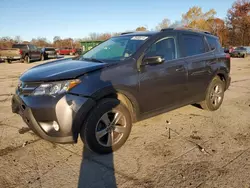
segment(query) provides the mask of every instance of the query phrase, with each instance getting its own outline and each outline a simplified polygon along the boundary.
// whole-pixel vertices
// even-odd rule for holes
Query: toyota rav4
[[[230,56],[224,52],[217,37],[207,32],[181,28],[177,29],[168,28],[157,32],[143,32],[125,33],[110,39],[100,44],[83,55],[76,58],[58,60],[33,67],[21,75],[19,83],[12,101],[12,109],[14,113],[20,114],[28,126],[39,136],[51,142],[66,143],[77,142],[79,134],[86,147],[97,153],[108,153],[118,149],[125,143],[130,133],[133,123],[183,106],[198,103],[204,109],[212,111],[216,110],[221,106],[225,92],[230,84]]]

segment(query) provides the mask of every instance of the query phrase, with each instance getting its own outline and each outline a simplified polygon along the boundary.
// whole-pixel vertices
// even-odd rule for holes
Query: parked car
[[[230,49],[226,47],[223,48],[223,49],[225,53],[229,53],[230,51]]]
[[[183,29],[164,29],[159,32],[138,32],[117,36],[104,42],[77,58],[59,60],[34,67],[22,74],[16,93],[12,99],[12,109],[14,113],[19,113],[30,128],[39,136],[49,141],[62,143],[77,142],[79,134],[85,146],[97,153],[107,153],[117,150],[126,142],[132,127],[132,123],[190,104],[199,103],[204,110],[215,111],[220,107],[224,97],[224,93],[230,85],[230,55],[224,53],[217,37],[206,32]]]
[[[247,49],[244,47],[238,47],[236,48],[230,53],[231,57],[240,57],[245,58],[247,55]]]
[[[27,63],[31,63],[29,62],[35,60],[40,60],[40,52],[35,45],[29,44],[13,44],[12,48],[5,49],[1,49],[0,52],[0,59],[2,59],[6,62],[11,63],[11,61],[15,60],[19,60],[23,61]]]
[[[250,55],[250,46],[244,46],[244,49],[245,47],[247,51],[247,55]]]
[[[65,47],[67,48],[62,48],[57,51],[58,54],[61,55],[77,55],[81,54],[82,50],[79,48],[71,48]]]
[[[45,47],[41,49],[41,59],[42,61],[50,58],[57,58],[57,53],[55,49],[56,48],[50,47]]]

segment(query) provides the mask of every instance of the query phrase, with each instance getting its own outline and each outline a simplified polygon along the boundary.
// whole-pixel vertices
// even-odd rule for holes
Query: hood
[[[68,79],[72,79],[84,74],[85,73],[99,69],[103,68],[104,67],[108,65],[105,63],[99,63],[87,61],[83,61],[68,59],[65,60],[62,60],[54,61],[36,66],[30,69],[21,75],[20,80],[24,82],[29,82],[48,81],[52,81]]]

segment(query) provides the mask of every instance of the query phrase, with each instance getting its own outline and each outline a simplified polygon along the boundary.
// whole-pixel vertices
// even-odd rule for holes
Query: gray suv
[[[203,109],[212,111],[217,110],[222,103],[225,90],[230,86],[230,54],[225,54],[219,43],[218,38],[207,32],[184,29],[176,29],[168,28],[158,32],[138,32],[122,34],[105,41],[83,55],[76,58],[58,60],[33,67],[21,75],[17,89],[12,101],[12,109],[14,113],[19,113],[28,126],[39,136],[51,142],[66,143],[77,142],[79,134],[86,147],[97,153],[108,153],[118,149],[125,143],[130,133],[133,123],[189,104],[199,103]]]

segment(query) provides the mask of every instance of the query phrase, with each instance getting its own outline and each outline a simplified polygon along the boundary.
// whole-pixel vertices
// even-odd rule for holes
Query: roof
[[[197,29],[182,27],[178,27],[180,28],[165,28],[160,30],[162,31],[147,31],[137,32],[139,31],[129,32],[121,33],[121,35],[130,36],[143,36],[141,35],[151,36],[157,34],[161,32],[174,31],[178,31],[180,32],[185,31],[183,32],[197,33],[207,35],[214,37],[216,37],[216,36],[207,31]]]
[[[180,27],[178,28],[165,28],[161,30],[162,32],[169,31],[174,31],[172,30],[177,31],[182,31],[196,33],[203,34],[215,37],[217,37],[208,31],[197,29],[184,27]]]

